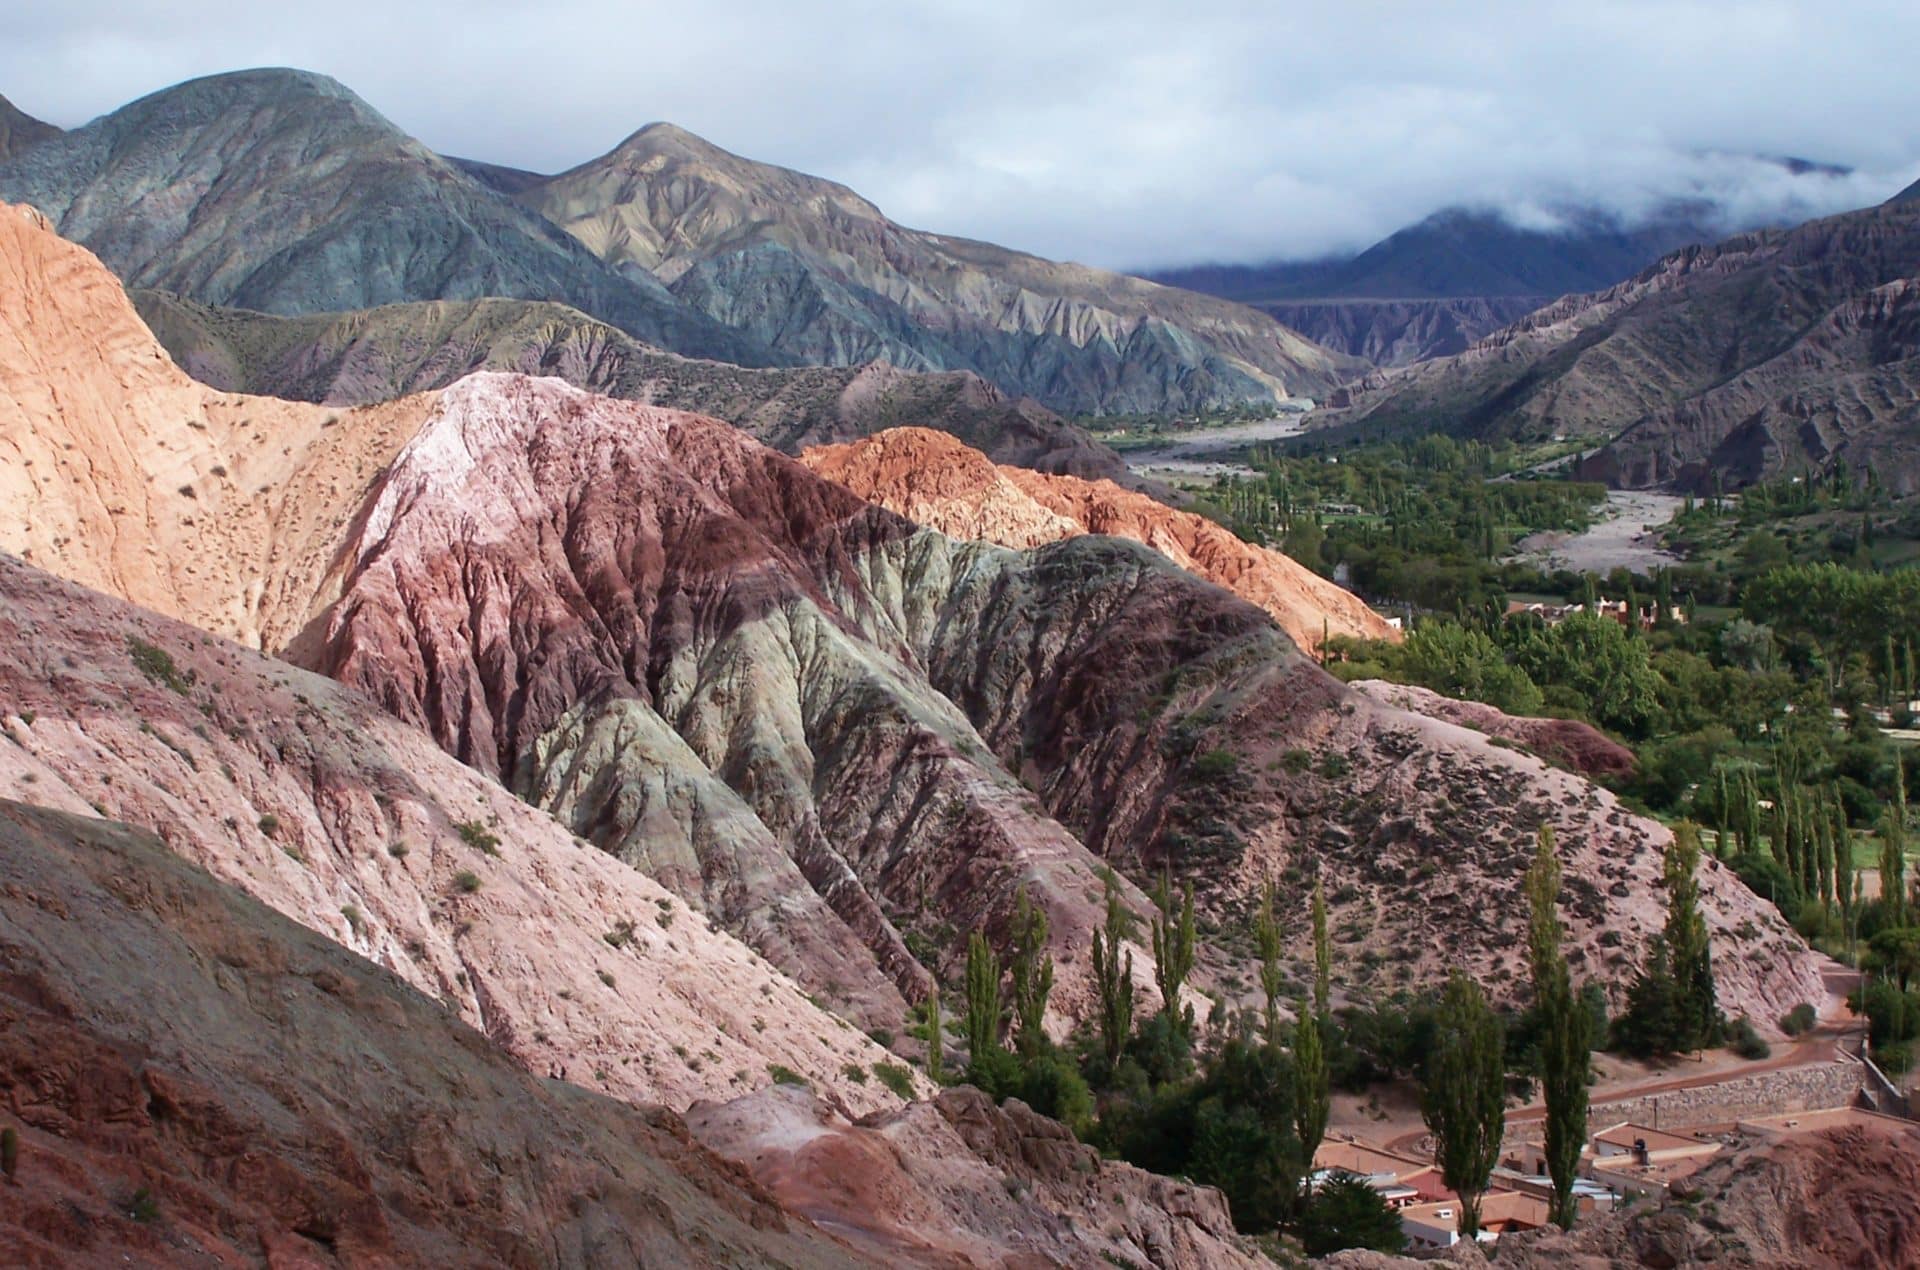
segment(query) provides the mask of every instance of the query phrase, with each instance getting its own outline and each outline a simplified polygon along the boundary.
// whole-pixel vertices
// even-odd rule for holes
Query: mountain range
[[[1352,964],[1355,983],[1417,983],[1430,951],[1498,971],[1517,909],[1484,900],[1516,882],[1535,816],[1561,817],[1580,900],[1568,934],[1573,956],[1607,958],[1600,934],[1658,921],[1658,826],[1621,815],[1606,795],[1474,733],[1376,705],[1329,678],[1254,604],[1184,572],[1141,541],[1079,533],[1023,551],[949,538],[891,514],[713,419],[585,394],[559,381],[482,371],[443,389],[351,411],[219,393],[179,373],[100,265],[23,212],[5,216],[13,293],[6,308],[4,441],[23,461],[7,468],[0,543],[41,567],[322,672],[614,859],[641,871],[862,1026],[898,1027],[905,1004],[957,965],[969,929],[1003,930],[1020,884],[1044,898],[1054,919],[1062,1028],[1088,1007],[1086,946],[1107,861],[1139,877],[1165,866],[1193,880],[1214,919],[1233,922],[1262,874],[1288,867],[1352,878],[1335,910],[1367,926],[1341,960],[1373,947],[1401,952]],[[1796,939],[1729,875],[1712,865],[1702,877],[1715,927],[1728,932],[1719,975],[1729,1005],[1770,1018],[1811,991]],[[1403,897],[1416,861],[1439,854],[1473,889]],[[1341,757],[1307,770],[1279,759],[1293,749]],[[208,811],[250,826],[260,810]]]
[[[433,154],[335,81],[299,71],[254,70],[195,80],[145,97],[71,132],[36,136],[28,124],[9,127],[11,154],[0,152],[0,197],[40,207],[66,235],[93,248],[130,286],[169,292],[193,301],[294,317],[413,301],[506,298],[562,302],[660,349],[744,365],[890,363],[905,370],[972,371],[1003,390],[1071,413],[1183,411],[1323,394],[1359,367],[1249,308],[1083,266],[1057,264],[986,244],[901,228],[844,186],[736,157],[667,124],[645,127],[609,154],[552,178]]]
[[[1349,406],[1333,415],[1335,426],[1368,434],[1437,429],[1479,437],[1579,438],[1598,449],[1580,464],[1584,474],[1626,486],[1733,487],[1784,474],[1820,471],[1842,458],[1858,471],[1870,466],[1897,493],[1920,491],[1920,451],[1914,444],[1920,371],[1914,279],[1920,278],[1920,204],[1903,195],[1881,206],[1678,251],[1635,277],[1605,290],[1564,298],[1452,357],[1371,377],[1351,390]]]
[[[1444,208],[1351,257],[1257,265],[1211,265],[1152,273],[1160,281],[1230,298],[1268,312],[1317,341],[1389,368],[1452,354],[1563,295],[1600,290],[1631,277],[1670,252],[1690,245],[1717,242],[1731,230],[1728,211],[1706,199],[1672,199],[1647,215],[1631,219],[1596,207],[1568,206],[1555,209],[1552,225],[1522,226],[1497,210],[1463,207]],[[1787,159],[1793,171],[1813,170],[1817,166]]]
[[[144,320],[177,363],[201,382],[225,390],[337,405],[367,405],[450,384],[475,370],[514,371],[556,377],[595,393],[681,409],[727,420],[785,453],[857,437],[908,421],[942,429],[997,460],[1039,470],[1140,484],[1115,452],[1030,398],[1015,398],[969,371],[911,373],[880,362],[857,367],[747,368],[659,351],[566,305],[498,299],[389,305],[351,313],[288,318],[200,304],[163,292],[137,291],[132,296]]]

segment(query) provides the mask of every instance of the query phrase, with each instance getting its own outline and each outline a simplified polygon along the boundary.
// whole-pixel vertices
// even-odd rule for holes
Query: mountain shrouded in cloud
[[[1359,368],[1249,308],[1121,275],[902,227],[843,185],[734,156],[675,127],[651,125],[599,159],[547,180],[441,157],[396,127],[336,80],[307,72],[271,68],[215,75],[154,93],[72,132],[28,144],[0,165],[0,196],[35,205],[129,282],[204,302],[296,316],[414,301],[470,301],[494,297],[563,302],[661,349],[744,365],[885,363],[912,371],[972,371],[1007,391],[1074,413],[1195,411],[1323,395]]]
[[[15,6],[0,18],[0,89],[27,113],[70,128],[160,85],[239,66],[298,62],[347,82],[434,150],[536,172],[559,172],[607,149],[645,120],[668,119],[735,152],[845,183],[904,224],[1117,269],[1314,257],[1357,251],[1445,206],[1487,206],[1518,215],[1557,205],[1598,206],[1634,217],[1678,196],[1749,206],[1748,226],[1878,203],[1920,175],[1920,83],[1909,73],[1920,9],[1896,2],[1843,7],[1803,0],[1733,6],[1606,0],[1573,8],[1494,0],[1462,15],[1431,5],[1255,6],[1211,0],[1175,8],[1132,0],[1114,4],[897,6],[882,23],[848,0],[804,6],[745,0],[719,17],[694,9],[637,11],[614,0],[574,0],[561,22],[539,9],[430,0],[402,6],[350,0],[304,11],[221,0],[140,9],[107,0]],[[1792,154],[1856,169],[1846,181],[1781,172],[1750,156]]]

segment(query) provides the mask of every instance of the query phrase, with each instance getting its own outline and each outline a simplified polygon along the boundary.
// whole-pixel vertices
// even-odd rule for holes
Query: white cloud
[[[336,0],[296,11],[246,0],[17,0],[0,13],[0,90],[27,111],[69,126],[178,79],[251,65],[295,65],[334,74],[427,144],[452,153],[552,171],[597,155],[643,123],[667,118],[740,153],[844,180],[905,223],[1114,266],[1302,255],[1365,244],[1445,204],[1468,202],[1539,218],[1564,201],[1593,201],[1630,212],[1677,193],[1711,192],[1753,216],[1822,213],[1881,199],[1920,173],[1920,83],[1909,63],[1920,42],[1920,5],[1871,0],[1721,4],[1592,0],[1584,5],[1245,2],[880,3],[749,0],[713,7],[610,0]],[[1859,168],[1856,178],[1797,177],[1738,155],[1797,155]]]

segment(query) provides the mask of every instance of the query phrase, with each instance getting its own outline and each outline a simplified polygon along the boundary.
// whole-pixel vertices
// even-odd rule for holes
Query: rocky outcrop
[[[804,361],[848,365],[880,360],[911,370],[971,370],[1003,388],[1069,412],[1167,412],[1322,393],[1360,365],[1304,340],[1255,310],[1088,267],[1050,262],[995,246],[903,228],[843,185],[734,156],[674,126],[654,123],[601,157],[522,191],[516,196],[629,275],[661,279],[689,305]]]
[[[861,436],[905,422],[950,433],[1001,463],[1142,487],[1118,454],[1029,398],[1012,398],[971,372],[911,373],[879,362],[857,367],[751,369],[663,353],[564,305],[496,299],[385,306],[353,313],[287,318],[198,304],[160,292],[134,293],[139,313],[175,361],[197,379],[222,390],[338,405],[367,405],[446,385],[479,369],[554,376],[596,393],[723,418],[784,452]]]
[[[687,1114],[695,1139],[740,1165],[781,1202],[878,1259],[939,1267],[997,1264],[1004,1248],[1019,1247],[1023,1258],[1051,1266],[1248,1267],[1266,1264],[1234,1231],[1223,1199],[1217,1191],[1148,1174],[1127,1164],[1107,1161],[1058,1123],[1036,1115],[1015,1099],[1000,1107],[971,1087],[958,1087],[902,1111],[849,1123],[799,1088],[776,1089],[726,1105],[698,1105]]]
[[[1380,680],[1356,681],[1350,686],[1387,705],[1473,729],[1522,746],[1560,766],[1593,777],[1631,776],[1637,764],[1633,752],[1587,723],[1578,720],[1513,716],[1483,703],[1450,698],[1426,688]]]
[[[0,1232],[10,1265],[200,1264],[501,1266],[598,1264],[839,1266],[869,1264],[866,1254],[789,1214],[742,1170],[695,1144],[679,1119],[528,1074],[432,998],[194,868],[153,838],[113,822],[0,802],[0,1124],[16,1141],[0,1196]]]
[[[659,347],[753,365],[776,364],[782,359],[675,300],[652,278],[622,276],[550,224],[426,150],[334,80],[304,72],[257,69],[196,80],[150,95],[69,133],[27,147],[0,162],[0,199],[31,204],[49,216],[66,236],[89,247],[131,286],[158,288],[210,303],[283,314],[331,312],[411,300],[463,300],[485,296],[554,297]]]
[[[1371,432],[1432,428],[1481,437],[1574,436],[1609,444],[1583,463],[1584,474],[1630,485],[1658,483],[1703,489],[1717,476],[1732,485],[1791,472],[1822,471],[1841,459],[1857,469],[1872,464],[1885,484],[1904,494],[1920,488],[1920,457],[1910,444],[1915,380],[1911,279],[1920,273],[1920,206],[1896,203],[1677,252],[1624,284],[1552,303],[1454,357],[1373,378],[1353,392],[1352,407],[1335,418],[1352,430]]]
[[[4,97],[0,97],[0,163],[40,142],[61,135],[63,130],[25,114]]]
[[[377,962],[463,1019],[536,1074],[562,1070],[574,1082],[627,1100],[684,1106],[695,1098],[727,1098],[770,1082],[775,1063],[809,1075],[829,1097],[857,1113],[896,1102],[879,1083],[851,1081],[845,1069],[886,1060],[886,1052],[809,1001],[801,988],[649,877],[601,852],[339,685],[0,558],[0,796],[124,821],[156,833],[175,852],[278,911]]]
[[[1196,514],[1179,511],[1110,483],[993,466],[984,456],[939,433],[902,427],[847,445],[806,450],[801,459],[816,472],[889,509],[950,536],[1023,549],[1085,533],[1114,535],[1147,544],[1176,564],[1264,609],[1299,647],[1312,650],[1329,634],[1395,640],[1399,633],[1358,598],[1277,551],[1249,544],[1221,525]]]

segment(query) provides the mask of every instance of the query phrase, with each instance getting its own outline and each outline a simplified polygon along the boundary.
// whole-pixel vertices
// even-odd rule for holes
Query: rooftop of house
[[[1408,1175],[1431,1167],[1427,1161],[1393,1152],[1351,1139],[1328,1138],[1322,1141],[1314,1154],[1313,1164],[1316,1170],[1341,1170],[1366,1177],[1389,1175],[1402,1180]]]
[[[1596,1147],[1602,1144],[1630,1151],[1641,1142],[1650,1154],[1673,1152],[1700,1151],[1710,1154],[1718,1149],[1719,1144],[1689,1135],[1676,1134],[1629,1122],[1622,1122],[1594,1134],[1592,1140]]]
[[[1910,1126],[1912,1122],[1855,1106],[1822,1110],[1795,1112],[1742,1120],[1733,1127],[1740,1131],[1772,1138],[1793,1137],[1843,1128],[1860,1127],[1872,1130],[1899,1130]]]
[[[1496,1232],[1502,1229],[1523,1229],[1544,1226],[1550,1219],[1547,1201],[1540,1196],[1512,1190],[1491,1190],[1480,1198],[1480,1221],[1482,1230]],[[1437,1228],[1457,1230],[1461,1205],[1456,1198],[1444,1201],[1410,1206],[1400,1212],[1403,1222],[1415,1222]]]

